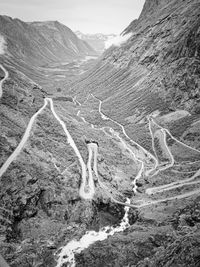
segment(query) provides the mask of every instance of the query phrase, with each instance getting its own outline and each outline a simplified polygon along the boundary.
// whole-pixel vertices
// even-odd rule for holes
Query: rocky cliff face
[[[186,110],[195,116],[199,114],[199,43],[199,5],[198,1],[168,1],[146,1],[143,10],[139,19],[132,22],[123,33],[133,33],[127,42],[118,47],[113,47],[105,52],[95,71],[91,71],[89,74],[82,78],[80,82],[72,85],[72,92],[80,92],[80,97],[84,97],[83,92],[91,91],[104,100],[104,109],[106,113],[111,115],[115,118],[120,118],[128,127],[128,121],[132,114],[138,114],[137,121],[146,115],[157,110],[161,112],[166,113],[180,109]],[[104,75],[104,79],[100,78]]]
[[[131,208],[129,214],[130,225],[124,232],[118,233],[101,242],[97,242],[76,255],[76,266],[118,266],[147,267],[173,266],[194,267],[199,265],[200,254],[199,249],[200,209],[198,195],[200,191],[199,182],[200,155],[199,150],[199,45],[199,1],[180,0],[158,1],[149,0],[145,3],[141,16],[127,27],[124,33],[133,33],[128,41],[119,47],[112,47],[104,53],[97,65],[78,80],[70,84],[65,96],[52,95],[55,111],[66,125],[86,164],[88,159],[88,152],[85,140],[95,140],[99,144],[97,164],[100,183],[94,173],[95,193],[92,201],[81,199],[79,195],[79,189],[81,181],[81,167],[74,151],[68,142],[65,133],[50,109],[49,103],[34,121],[29,137],[19,154],[0,179],[0,252],[12,267],[42,266],[56,266],[56,253],[60,247],[75,239],[79,240],[87,231],[93,229],[97,230],[106,225],[117,225],[124,214],[123,206],[116,202],[124,202],[128,196],[135,208]],[[8,51],[12,45],[16,61],[9,54],[1,56],[2,63],[8,68],[9,76],[3,85],[3,94],[1,100],[0,166],[4,164],[20,142],[31,118],[43,105],[48,92],[23,75],[19,70],[26,69],[27,64],[18,60],[30,57],[33,63],[37,65],[37,58],[33,59],[32,50],[23,52],[12,39],[8,43]],[[55,23],[42,23],[24,24],[16,20],[16,27],[26,27],[27,33],[48,40],[56,37],[55,44],[58,57],[62,56],[63,51],[57,51],[67,40],[59,38],[57,31],[65,32],[62,25]],[[44,64],[47,56],[52,62],[56,58],[49,54],[50,45],[42,50],[37,50]],[[158,159],[158,167],[152,174],[153,156]],[[151,161],[146,153],[139,145],[141,145],[151,153]],[[139,177],[134,191],[131,184]],[[22,40],[22,36],[17,33],[17,40]],[[7,23],[12,23],[11,19],[6,17]],[[4,77],[5,73],[1,70],[0,77]],[[95,96],[103,100],[101,107],[99,100]],[[155,121],[148,119],[149,114]]]
[[[71,85],[71,93],[78,95],[78,100],[83,101],[90,92],[102,100],[102,110],[103,114],[122,124],[130,138],[137,142],[150,151],[152,151],[152,141],[149,130],[147,116],[152,115],[156,117],[160,124],[170,130],[172,134],[180,140],[193,147],[200,148],[199,119],[200,95],[199,91],[200,81],[200,70],[199,66],[200,54],[200,8],[199,1],[177,1],[147,0],[139,18],[135,20],[124,30],[124,34],[132,33],[128,41],[118,47],[112,47],[104,53],[96,67],[76,82]],[[135,266],[140,267],[149,266],[199,266],[199,216],[195,217],[194,213],[199,214],[198,202],[200,198],[196,195],[189,199],[179,200],[175,202],[142,209],[137,223],[124,234],[112,238],[89,248],[77,256],[78,266]],[[186,177],[189,173],[179,173],[179,177],[172,170],[164,171],[158,175],[141,180],[141,193],[145,184],[157,186]],[[183,162],[179,157],[184,154],[188,158],[188,162],[192,161],[192,156],[187,149],[181,152],[177,144],[172,150],[173,145],[169,147],[173,155],[179,155],[175,160],[175,164],[180,165],[182,171],[194,171],[195,166]],[[175,193],[170,192],[160,193],[160,197],[164,195],[170,197]],[[187,189],[183,187],[178,189],[180,194],[189,190],[189,184]],[[173,141],[168,137],[168,144]],[[144,199],[144,195],[140,197],[140,201]],[[159,195],[154,194],[154,200]],[[197,184],[193,189],[198,188]]]

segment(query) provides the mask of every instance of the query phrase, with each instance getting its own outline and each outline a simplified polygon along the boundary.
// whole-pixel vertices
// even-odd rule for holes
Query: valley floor
[[[163,237],[175,241],[174,233],[170,233],[171,226],[168,222],[172,219],[176,211],[192,203],[200,193],[200,151],[182,142],[172,135],[170,131],[159,124],[159,118],[150,115],[147,119],[149,133],[152,143],[151,151],[149,151],[129,137],[123,125],[105,114],[102,109],[103,101],[89,93],[83,104],[78,101],[77,96],[61,99],[57,96],[50,98],[44,98],[44,103],[30,118],[22,137],[12,152],[2,163],[0,170],[0,180],[2,184],[2,190],[1,194],[3,201],[0,208],[5,214],[12,213],[3,217],[6,223],[2,224],[1,233],[5,232],[7,236],[3,237],[3,242],[0,248],[8,261],[14,267],[28,246],[29,239],[33,237],[35,244],[41,241],[41,234],[43,237],[44,247],[53,249],[57,256],[48,250],[51,260],[46,266],[64,266],[64,262],[79,266],[111,266],[108,261],[102,265],[101,253],[93,257],[92,255],[96,242],[103,254],[107,255],[103,246],[113,246],[116,239],[119,243],[117,249],[123,248],[123,242],[128,242],[127,248],[130,249],[132,240],[135,240],[134,246],[153,236],[157,239],[157,227]],[[95,233],[105,233],[109,231],[101,222],[102,216],[105,223],[110,222],[104,216],[110,217],[110,212],[118,213],[118,223],[125,218],[125,227],[117,226],[112,227],[113,234],[106,240],[109,234],[103,239]],[[90,233],[86,231],[90,228],[93,223],[100,231],[93,232],[96,237],[91,243],[84,245],[79,249],[69,250],[69,242],[78,242]],[[114,265],[116,260],[112,259],[112,266],[124,266],[125,262],[132,262],[132,267],[137,262],[141,261],[141,266],[145,266],[149,254],[145,252],[143,258],[137,250],[129,259],[128,253],[120,265]],[[42,226],[36,226],[37,222],[42,221],[45,227],[49,217],[56,226],[52,233],[44,234]],[[5,245],[10,239],[13,243],[13,235],[17,236],[17,247],[13,246],[15,256],[10,257]],[[12,199],[7,200],[10,190],[18,190],[20,184],[20,195],[16,192],[15,207],[11,208],[14,203]],[[0,66],[5,74],[0,83],[0,92],[9,76],[5,68]],[[199,216],[196,221],[192,219],[198,233]],[[159,245],[167,249],[169,240],[164,240],[165,244]],[[107,206],[107,211],[103,214],[100,206]],[[26,241],[24,247],[18,243],[20,239]],[[148,251],[152,253],[154,245],[153,240]],[[37,258],[33,257],[33,262],[31,266],[36,266]],[[180,226],[180,210],[176,223]],[[181,233],[176,233],[181,243]],[[187,219],[183,219],[188,231]],[[126,241],[126,232],[131,232]],[[51,235],[59,232],[60,237]],[[32,195],[30,199],[26,198],[28,194]],[[4,121],[5,129],[9,128]],[[60,253],[56,250],[61,246]],[[121,235],[117,232],[124,230]],[[20,266],[27,266],[22,262]],[[34,161],[35,167],[30,163]],[[127,195],[130,202],[126,201]],[[200,207],[196,207],[199,213]],[[147,230],[151,225],[151,230]],[[115,254],[120,255],[119,251]]]

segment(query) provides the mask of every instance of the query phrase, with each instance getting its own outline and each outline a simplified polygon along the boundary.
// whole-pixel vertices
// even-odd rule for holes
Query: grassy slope
[[[70,89],[72,94],[78,94],[80,101],[84,99],[90,91],[104,101],[102,108],[105,113],[115,119],[122,122],[127,128],[128,133],[136,140],[142,143],[144,139],[148,139],[148,134],[144,125],[138,123],[147,115],[158,109],[163,115],[177,109],[184,109],[192,113],[191,120],[185,123],[189,128],[193,121],[199,119],[199,65],[198,63],[200,58],[199,49],[199,35],[198,31],[199,19],[199,9],[198,1],[191,1],[160,1],[158,5],[154,0],[151,7],[151,0],[147,2],[139,19],[127,28],[126,32],[134,32],[129,41],[119,47],[111,48],[105,52],[97,66],[78,81],[72,84]],[[184,128],[183,131],[176,132],[177,136],[183,135]]]

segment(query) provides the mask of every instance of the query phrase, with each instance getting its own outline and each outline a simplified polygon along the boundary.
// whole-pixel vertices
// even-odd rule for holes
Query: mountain
[[[100,33],[94,34],[85,34],[79,31],[75,31],[76,35],[82,40],[86,41],[91,47],[100,54],[106,49],[106,42],[111,39],[112,39],[117,36],[114,34],[104,34]]]
[[[85,41],[81,40],[66,26],[56,21],[36,22],[27,23],[7,16],[0,16],[0,33],[3,37],[7,45],[6,58],[4,55],[4,60],[9,65],[15,66],[17,70],[18,70],[37,83],[45,86],[52,83],[51,79],[44,74],[46,68],[63,63],[67,64],[77,60],[83,59],[87,56],[97,56],[96,51],[92,48]]]
[[[124,34],[133,34],[128,40],[119,47],[113,46],[105,52],[96,67],[87,74],[78,82],[71,85],[71,92],[75,94],[79,94],[80,99],[85,98],[89,92],[94,94],[104,101],[103,108],[106,113],[119,120],[127,127],[129,132],[133,136],[140,126],[139,122],[146,116],[157,110],[162,114],[166,114],[179,109],[188,111],[195,119],[199,114],[199,92],[198,88],[199,80],[199,35],[198,31],[199,25],[199,8],[198,1],[188,2],[190,1],[173,1],[146,1],[140,17],[134,21],[125,29]],[[132,129],[129,120],[137,122],[138,127]],[[184,19],[188,15],[188,20]],[[177,13],[181,10],[180,14]]]
[[[71,84],[69,94],[76,95],[76,99],[82,104],[91,93],[95,98],[89,97],[87,109],[85,105],[81,114],[88,121],[100,128],[107,125],[107,134],[111,126],[133,149],[135,145],[137,151],[141,149],[135,144],[140,145],[159,159],[160,170],[152,175],[144,175],[139,179],[140,193],[133,197],[133,203],[156,203],[139,209],[139,219],[126,233],[95,244],[77,255],[78,266],[182,266],[199,266],[199,228],[199,215],[195,218],[194,210],[199,214],[199,170],[200,140],[200,95],[199,90],[200,78],[199,74],[200,44],[199,32],[200,20],[200,8],[199,1],[146,0],[143,9],[139,18],[130,23],[123,33],[124,38],[130,33],[129,39],[120,45],[110,47],[102,56],[95,68],[86,73],[77,81]],[[94,111],[88,109],[98,103],[100,99],[101,117]],[[162,143],[167,145],[169,149],[165,149]],[[140,159],[144,162],[143,155]],[[124,174],[122,179],[127,179]],[[148,188],[154,188],[153,192]],[[193,171],[197,175],[192,175]]]
[[[26,23],[18,19],[13,19],[9,17],[5,16],[0,16],[1,34],[6,40],[7,44],[8,53],[12,55],[16,59],[20,59],[25,61],[29,61],[33,64],[37,66],[41,66],[50,62],[70,61],[78,57],[95,54],[95,51],[85,42],[81,40],[66,26],[56,21]]]
[[[1,79],[0,84],[0,120],[1,124],[0,145],[0,253],[12,267],[40,266],[55,267],[73,266],[84,267],[103,266],[168,267],[192,267],[199,266],[200,256],[200,203],[200,160],[199,65],[200,55],[199,20],[200,8],[198,0],[146,0],[140,17],[129,24],[118,41],[103,53],[93,67],[72,81],[66,76],[59,90],[36,84],[36,67],[28,73],[29,64],[6,53],[5,43],[0,38],[0,75]],[[27,55],[37,67],[38,62],[27,51]],[[15,54],[20,55],[21,47],[14,47]],[[36,29],[42,25],[27,25]],[[55,76],[50,76],[52,84]],[[41,36],[45,32],[40,28]],[[61,63],[56,68],[63,68]]]

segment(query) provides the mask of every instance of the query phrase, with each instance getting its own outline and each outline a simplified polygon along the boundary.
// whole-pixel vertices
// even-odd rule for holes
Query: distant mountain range
[[[104,34],[100,33],[92,34],[85,34],[79,31],[75,31],[76,35],[82,40],[86,41],[90,46],[98,52],[101,53],[105,50],[105,43],[109,40],[117,36],[114,34]]]
[[[93,48],[84,41],[80,39],[75,35],[71,29],[64,25],[56,21],[36,22],[27,23],[22,21],[18,19],[14,19],[10,17],[6,16],[0,16],[0,33],[4,38],[6,40],[8,53],[11,56],[15,57],[15,60],[22,60],[38,66],[52,62],[70,61],[76,58],[83,57],[87,55],[92,55],[96,54]]]
[[[75,35],[71,29],[57,21],[36,22],[28,23],[24,22],[18,19],[14,19],[10,17],[6,16],[0,16],[0,33],[6,40],[9,54],[15,57],[16,59],[19,58],[23,60],[29,60],[33,64],[40,65],[50,62],[56,62],[65,60],[67,61],[83,56],[88,55],[92,55],[96,54],[93,48],[90,47],[85,41],[81,40]]]
[[[89,56],[97,56],[97,52],[85,41],[80,39],[76,35],[71,29],[57,21],[33,22],[26,22],[6,16],[0,16],[0,36],[5,48],[5,54],[0,56],[1,61],[10,68],[25,75],[30,79],[39,84],[46,87],[47,84],[52,84],[53,88],[54,86],[51,82],[56,80],[44,73],[44,68],[47,68],[53,65],[68,64],[77,60],[81,60]],[[16,80],[16,75],[13,76]],[[73,73],[69,75],[72,77]]]

